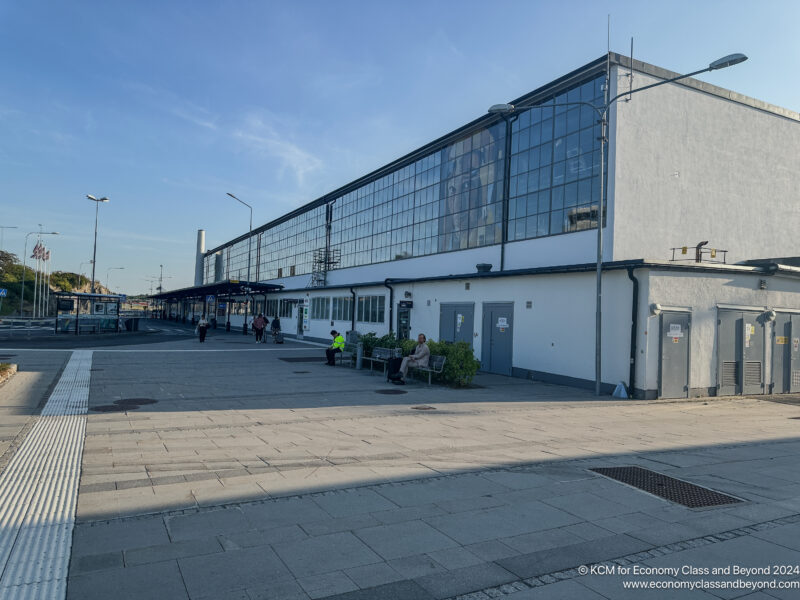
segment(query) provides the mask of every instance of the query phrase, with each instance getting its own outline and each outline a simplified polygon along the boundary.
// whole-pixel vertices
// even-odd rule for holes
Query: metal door
[[[764,344],[763,325],[758,321],[759,313],[742,312],[742,332],[743,346],[742,369],[742,394],[764,394]]]
[[[759,313],[755,312],[728,310],[720,310],[718,320],[718,395],[760,394],[764,392],[764,333],[763,324],[759,322]]]
[[[741,393],[740,378],[740,361],[742,341],[741,337],[742,329],[742,321],[740,312],[720,310],[718,316],[718,386],[717,395],[737,395]]]
[[[772,363],[773,393],[795,393],[800,392],[800,315],[785,313],[777,313],[773,328]]]
[[[791,392],[792,332],[792,315],[785,313],[777,313],[773,326],[772,355],[772,393],[787,393]]]
[[[398,304],[397,321],[397,337],[401,340],[410,338],[410,315],[411,309],[404,307],[399,307]]]
[[[790,331],[791,335],[790,339],[791,343],[791,348],[789,369],[790,373],[790,392],[795,393],[800,393],[800,315],[792,315]]]
[[[661,356],[659,376],[659,396],[663,398],[684,398],[689,396],[690,321],[690,314],[685,312],[664,312],[661,316]]]
[[[513,303],[483,303],[482,345],[481,366],[482,370],[492,373],[511,376],[512,372],[513,334]]]
[[[444,303],[440,305],[440,320],[439,341],[455,342],[462,341],[468,343],[472,348],[474,329],[474,304],[470,303]]]

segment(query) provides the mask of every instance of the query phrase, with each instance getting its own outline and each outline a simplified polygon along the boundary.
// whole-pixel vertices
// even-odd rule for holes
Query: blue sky
[[[78,1],[0,0],[0,225],[20,226],[5,232],[5,249],[21,254],[25,233],[43,227],[63,234],[50,239],[56,269],[75,271],[91,257],[94,207],[84,194],[107,195],[112,201],[101,209],[97,272],[102,281],[109,267],[126,267],[112,275],[112,286],[129,293],[149,291],[148,278],[164,263],[165,287],[181,287],[192,283],[196,229],[206,228],[209,247],[247,231],[248,210],[225,196],[230,191],[254,206],[254,226],[269,221],[479,116],[491,104],[512,99],[602,55],[606,48],[606,14],[612,14],[611,49],[626,54],[633,35],[636,58],[677,71],[692,71],[725,54],[744,51],[751,60],[737,67],[703,76],[705,80],[787,108],[800,110],[799,42],[800,3],[793,1],[610,2],[565,0],[560,2],[395,1],[281,2],[192,0]]]

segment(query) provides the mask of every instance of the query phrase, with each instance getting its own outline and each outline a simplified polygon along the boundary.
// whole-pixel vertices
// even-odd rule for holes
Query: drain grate
[[[128,398],[114,401],[114,404],[117,405],[129,407],[135,407],[137,408],[142,405],[148,405],[157,403],[157,400],[152,399],[148,398]]]
[[[325,357],[320,355],[321,356],[307,357],[279,357],[279,360],[286,362],[292,363],[313,362],[319,362],[321,363],[325,361]]]
[[[416,406],[411,406],[411,409],[417,410],[421,410],[425,411],[430,410],[436,410],[435,407],[430,406],[426,405],[418,405]]]
[[[596,468],[591,471],[642,490],[654,495],[690,508],[697,508],[717,506],[743,502],[740,499],[655,472],[644,468],[633,466],[625,467]]]
[[[380,390],[375,390],[376,393],[386,395],[396,395],[405,394],[408,392],[407,391],[399,389],[382,389]]]
[[[115,412],[125,412],[128,410],[134,410],[139,408],[139,405],[129,406],[114,404],[109,405],[101,405],[89,408],[91,411],[108,413]]]
[[[297,370],[299,371],[293,371],[294,374],[306,374],[311,373],[311,371],[301,370]]]

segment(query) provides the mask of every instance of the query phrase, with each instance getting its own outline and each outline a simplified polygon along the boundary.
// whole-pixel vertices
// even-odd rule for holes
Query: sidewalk
[[[685,598],[746,597],[731,590],[625,590],[621,575],[582,575],[578,567],[616,560],[615,565],[800,564],[799,406],[746,398],[659,402],[597,400],[585,391],[509,378],[480,377],[477,388],[462,390],[416,383],[397,390],[378,375],[325,365],[321,349],[288,341],[282,347],[249,345],[221,335],[200,352],[195,339],[180,339],[153,345],[93,351],[88,417],[69,575],[68,598],[348,599],[551,598]],[[715,508],[691,509],[656,497],[587,470],[617,465],[638,465],[738,497],[745,501]],[[140,399],[157,401],[126,412],[95,412],[96,407]],[[798,590],[765,590],[753,598],[794,598]],[[660,577],[675,582],[693,577],[680,574]],[[797,581],[799,573],[778,578]],[[20,351],[22,365],[30,356]]]

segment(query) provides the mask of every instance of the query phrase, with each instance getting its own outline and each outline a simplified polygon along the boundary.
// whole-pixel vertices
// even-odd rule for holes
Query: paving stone
[[[298,582],[301,586],[311,598],[320,598],[357,590],[358,586],[346,575],[340,571],[330,572],[325,574],[299,578]]]
[[[309,600],[309,596],[302,588],[298,582],[294,580],[286,580],[277,582],[265,582],[257,588],[248,588],[247,591],[249,600]]]
[[[404,580],[405,581],[396,582],[343,594],[329,597],[328,600],[435,600],[435,597],[414,581]]]
[[[359,588],[369,588],[404,579],[405,577],[387,563],[381,562],[348,569],[344,571],[350,579],[357,584]]]
[[[271,544],[277,544],[305,539],[309,536],[297,525],[288,526],[273,528],[267,530],[259,531],[254,530],[217,536],[219,541],[226,549],[232,549],[252,547]]]
[[[389,510],[398,506],[373,490],[365,489],[356,489],[321,495],[314,496],[313,501],[329,514],[335,518],[349,517],[366,513]]]
[[[415,579],[418,584],[429,592],[434,598],[441,599],[466,593],[484,588],[501,585],[518,579],[518,577],[494,563],[484,563],[482,564],[430,575]]]
[[[381,562],[381,558],[360,540],[350,533],[336,533],[328,535],[306,539],[301,541],[275,544],[274,549],[295,576],[299,578],[312,576],[373,563]]]
[[[222,594],[229,591],[258,586],[265,581],[276,580],[289,577],[289,572],[270,547],[258,547],[202,556],[178,559],[178,563],[188,591],[191,596]]]
[[[409,522],[385,525],[358,530],[354,533],[377,553],[387,560],[420,554],[458,546],[457,542],[438,531],[423,521],[409,521]]]
[[[201,538],[205,538],[252,529],[252,525],[245,517],[242,511],[237,507],[214,510],[205,510],[196,513],[167,517],[166,522],[170,537],[174,541]]]
[[[223,547],[216,538],[200,538],[185,541],[181,541],[144,548],[135,548],[124,552],[126,566],[130,566],[164,561],[187,557],[211,554],[223,551]]]
[[[254,529],[266,529],[279,526],[319,522],[331,517],[324,511],[310,498],[291,498],[252,504],[242,505],[242,511]]]
[[[511,594],[505,597],[509,600],[606,600],[606,597],[599,594],[584,586],[576,580],[569,580],[567,581],[561,581],[544,586],[517,592]]]
[[[75,574],[98,570],[118,568],[123,566],[123,554],[119,551],[93,555],[73,556],[69,567],[70,573]]]
[[[481,564],[485,561],[463,547],[458,547],[435,551],[428,553],[434,560],[449,570],[453,570],[473,565]]]
[[[446,569],[427,554],[422,555],[408,556],[387,561],[389,565],[405,577],[411,579],[445,571]]]
[[[627,555],[647,549],[652,545],[648,543],[622,534],[597,540],[583,542],[534,552],[496,561],[501,566],[523,579],[537,576]]]
[[[81,556],[158,545],[170,542],[162,517],[150,517],[150,518],[103,523],[81,524],[76,525],[73,534],[72,556]]]
[[[510,536],[568,525],[581,521],[580,518],[538,501],[533,501],[479,511],[462,513],[426,518],[425,521],[462,544],[467,544]]]
[[[172,561],[157,564],[90,572],[69,577],[67,592],[67,600],[107,600],[111,598],[118,600],[162,600],[166,598],[177,600],[189,598],[176,562]]]

